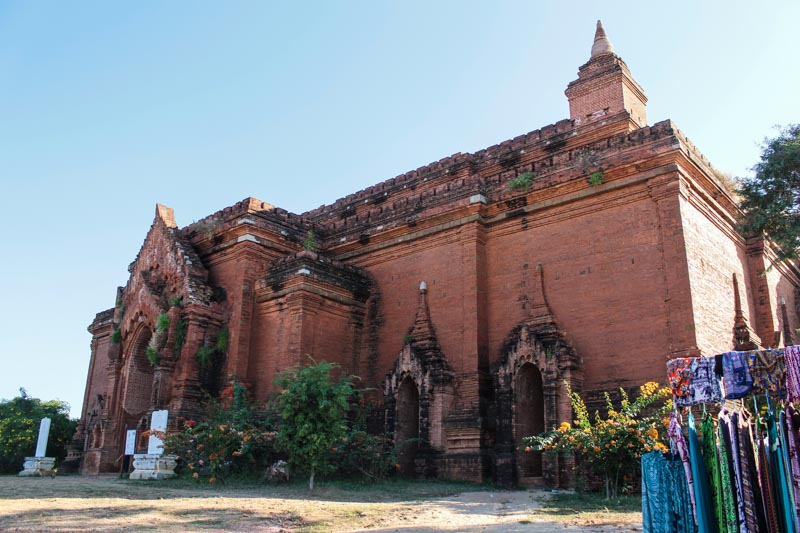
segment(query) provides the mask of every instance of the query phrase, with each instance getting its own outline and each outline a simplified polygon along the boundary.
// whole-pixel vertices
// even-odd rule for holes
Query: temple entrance
[[[520,443],[523,437],[537,435],[545,431],[544,402],[542,375],[540,371],[534,364],[526,363],[520,368],[516,380],[516,386],[514,392],[514,441]],[[527,478],[538,478],[542,476],[542,452],[525,452],[524,447],[516,452],[517,475],[519,480]]]
[[[138,334],[127,357],[125,368],[125,380],[122,399],[123,419],[123,425],[119,429],[121,436],[120,446],[124,447],[125,435],[125,429],[137,428],[144,415],[151,409],[154,374],[154,368],[148,359],[146,352],[152,333],[146,328],[142,328]]]
[[[415,460],[419,445],[419,392],[416,384],[411,377],[406,377],[398,388],[396,405],[395,442],[401,475],[412,477],[415,475]]]

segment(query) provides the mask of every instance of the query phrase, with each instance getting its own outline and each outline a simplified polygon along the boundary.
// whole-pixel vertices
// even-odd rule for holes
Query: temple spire
[[[615,133],[629,132],[647,125],[646,107],[647,98],[642,88],[634,79],[626,64],[616,53],[602,26],[602,22],[598,20],[590,60],[579,68],[578,79],[569,83],[566,92],[570,109],[570,119],[574,121],[576,127],[595,122],[601,122],[605,125],[612,124],[616,127]]]
[[[591,58],[593,58],[603,54],[614,53],[614,48],[607,36],[600,20],[598,20],[597,23],[594,41],[591,51]]]

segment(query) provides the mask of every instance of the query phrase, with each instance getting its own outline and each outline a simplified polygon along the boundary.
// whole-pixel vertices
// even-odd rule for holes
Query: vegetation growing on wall
[[[508,182],[507,188],[512,191],[527,191],[531,186],[536,176],[531,172],[526,172],[512,179]]]
[[[230,335],[229,330],[226,326],[214,337],[209,345],[205,345],[199,348],[196,356],[199,366],[204,369],[210,367],[228,352],[228,348]]]
[[[146,355],[151,365],[156,366],[160,363],[161,355],[161,351],[165,344],[171,321],[168,315],[164,312],[161,312],[156,321],[156,327],[146,349]]]
[[[305,238],[303,242],[303,246],[304,250],[311,251],[316,251],[318,247],[317,239],[314,230],[308,230]]]
[[[597,186],[601,185],[604,181],[604,173],[598,170],[589,175],[587,179],[588,183],[592,186]]]

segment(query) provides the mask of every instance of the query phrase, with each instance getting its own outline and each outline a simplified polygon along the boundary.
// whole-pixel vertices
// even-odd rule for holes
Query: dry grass
[[[0,476],[0,531],[221,531],[350,531],[366,529],[384,531],[525,531],[577,530],[586,531],[633,530],[642,517],[609,514],[601,516],[609,527],[585,529],[601,515],[560,514],[559,507],[539,508],[550,503],[546,492],[500,491],[454,483],[386,483],[369,487],[326,484],[310,496],[302,484],[274,486],[242,484],[214,487],[179,480],[158,482],[121,480],[112,475],[93,478],[70,476],[47,479]]]

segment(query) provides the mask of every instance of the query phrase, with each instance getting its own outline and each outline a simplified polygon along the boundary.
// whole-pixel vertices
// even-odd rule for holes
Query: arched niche
[[[419,389],[412,377],[406,376],[398,387],[396,399],[395,440],[397,447],[397,455],[401,475],[413,477],[415,473],[415,460],[419,446],[420,426],[420,406]]]
[[[384,380],[384,396],[386,419],[386,430],[394,435],[396,449],[401,459],[405,457],[408,463],[401,463],[401,470],[405,468],[407,475],[413,475],[417,477],[432,477],[436,475],[435,457],[444,450],[445,442],[443,417],[452,401],[454,375],[441,352],[433,357],[421,357],[410,343],[406,343],[401,351],[392,371]],[[402,444],[410,439],[417,439],[416,443]],[[411,450],[407,454],[403,449],[407,447]],[[409,471],[413,460],[413,473]],[[412,419],[416,413],[416,424]]]
[[[570,470],[567,462],[556,456],[542,455],[532,452],[525,452],[521,439],[556,427],[563,421],[572,421],[572,411],[568,392],[565,383],[574,391],[580,391],[582,386],[582,373],[577,355],[560,331],[551,325],[539,328],[524,322],[510,333],[501,351],[501,356],[492,368],[494,391],[494,476],[497,483],[507,486],[541,484],[553,487],[564,486],[569,482]]]

